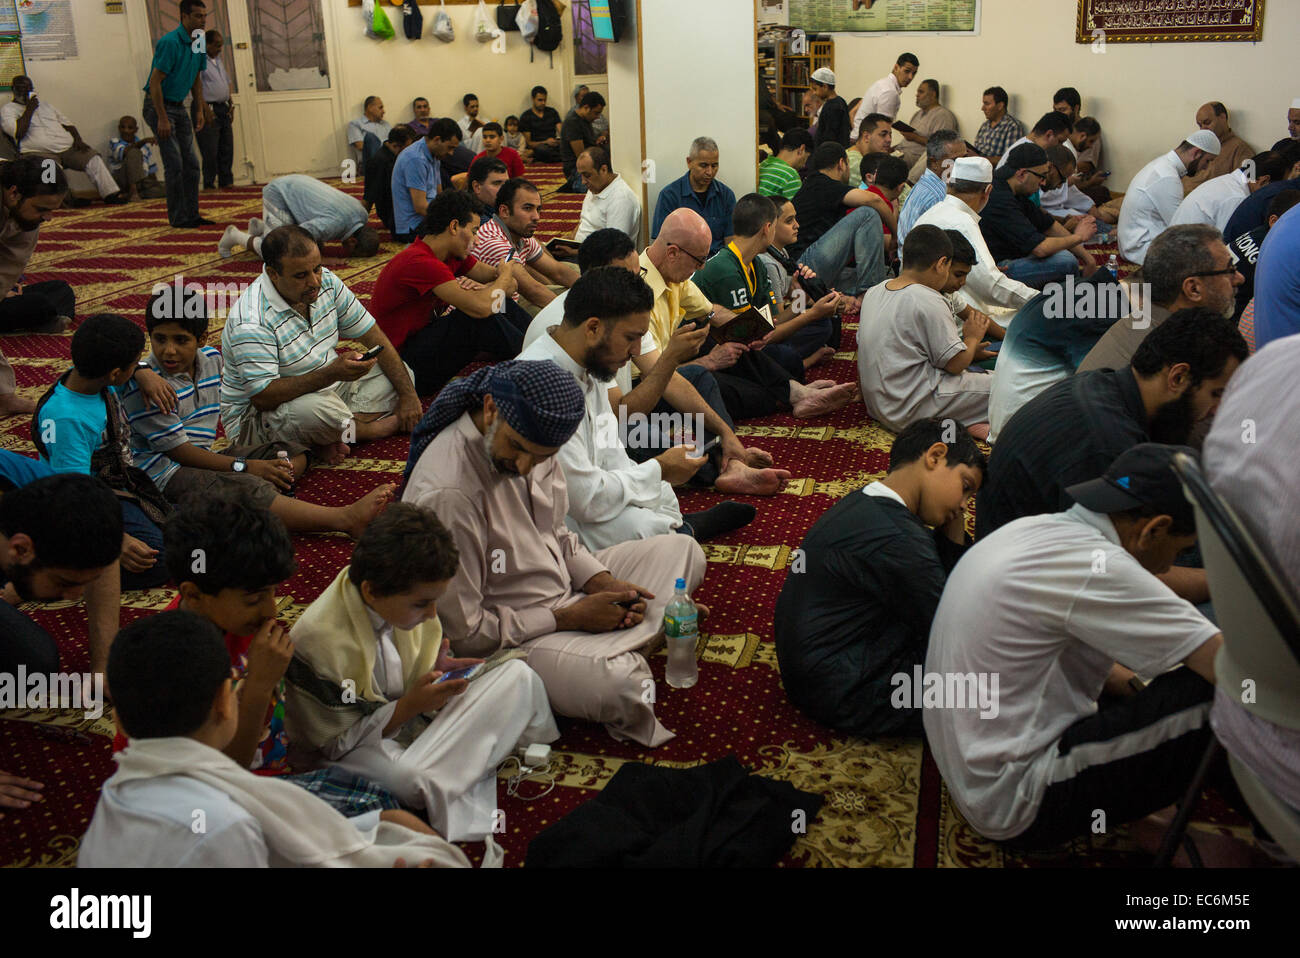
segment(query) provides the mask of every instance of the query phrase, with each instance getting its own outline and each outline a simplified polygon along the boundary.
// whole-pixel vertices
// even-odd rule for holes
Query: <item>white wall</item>
[[[607,112],[610,121],[612,154],[611,159],[612,166],[644,201],[645,189],[641,174],[644,151],[641,131],[640,78],[637,40],[639,27],[634,16],[629,16],[624,35],[618,43],[610,45],[607,52]],[[647,240],[650,216],[644,215],[642,243]]]
[[[1062,86],[1075,86],[1082,94],[1084,114],[1095,116],[1102,125],[1113,189],[1123,190],[1133,175],[1150,159],[1175,147],[1195,127],[1194,112],[1206,101],[1222,100],[1229,109],[1234,130],[1259,151],[1288,135],[1285,118],[1291,100],[1300,93],[1296,62],[1296,39],[1300,32],[1300,2],[1288,0],[1266,4],[1262,42],[1107,44],[1104,53],[1094,53],[1090,45],[1075,43],[1077,0],[984,0],[981,33],[978,37],[874,37],[834,34],[837,90],[847,101],[860,96],[872,82],[888,73],[900,52],[912,51],[921,62],[918,79],[933,77],[941,83],[943,103],[956,113],[965,137],[972,140],[984,118],[979,110],[983,89],[998,84],[1010,93],[1010,109],[1028,128],[1052,107],[1051,95]],[[907,120],[914,111],[915,83],[904,91],[902,117]]]
[[[717,140],[721,152],[719,178],[740,197],[756,188],[757,101],[753,0],[641,0],[641,49],[645,99],[646,158],[654,161],[655,182],[650,184],[646,220],[651,220],[660,187],[686,173],[685,158],[692,140],[704,134]],[[611,122],[611,138],[616,144],[619,135]]]

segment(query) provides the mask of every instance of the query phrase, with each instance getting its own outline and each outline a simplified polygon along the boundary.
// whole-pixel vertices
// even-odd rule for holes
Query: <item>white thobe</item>
[[[682,514],[672,486],[663,479],[660,465],[654,458],[638,464],[629,457],[619,433],[619,423],[609,400],[609,383],[599,381],[569,356],[551,335],[544,335],[520,352],[519,360],[551,360],[573,376],[583,390],[587,409],[580,427],[558,452],[569,491],[569,505],[566,520],[588,549],[597,550],[628,541],[672,533],[682,525]]]
[[[1016,310],[1037,295],[1038,291],[1010,277],[999,269],[989,250],[979,227],[980,215],[959,198],[950,194],[941,202],[932,207],[917,220],[912,229],[920,225],[933,225],[943,229],[953,229],[963,234],[976,250],[977,262],[970,272],[962,294],[977,310],[988,313],[1004,310]]]
[[[1139,265],[1143,264],[1149,244],[1170,225],[1183,199],[1182,178],[1187,173],[1187,167],[1173,150],[1147,164],[1132,180],[1124,197],[1118,223],[1119,252],[1128,260]]]
[[[451,699],[421,731],[414,728],[419,718],[389,738],[382,734],[404,692],[402,663],[392,639],[392,627],[367,608],[377,645],[372,686],[390,701],[321,749],[331,763],[385,786],[406,806],[425,808],[431,826],[450,841],[479,841],[492,833],[497,802],[496,768],[519,745],[553,741],[559,737],[541,679],[521,661],[508,661],[472,681],[464,693]]]
[[[1246,173],[1240,169],[1224,175],[1210,179],[1195,188],[1181,203],[1171,221],[1170,226],[1193,224],[1214,225],[1221,233],[1226,229],[1233,214],[1242,201],[1251,195],[1250,184]]]
[[[523,346],[525,350],[537,340],[548,333],[550,329],[563,323],[564,306],[569,290],[564,290],[538,312],[531,322],[524,338]],[[630,361],[622,366],[616,374],[614,383],[624,396],[633,390],[633,363]],[[649,329],[640,344],[640,354],[644,356],[659,349],[652,333]]]

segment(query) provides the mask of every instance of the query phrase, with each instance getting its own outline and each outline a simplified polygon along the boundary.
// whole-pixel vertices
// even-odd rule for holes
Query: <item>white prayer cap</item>
[[[1295,110],[1300,110],[1300,98],[1295,98],[1292,103],[1290,109]]]
[[[1215,134],[1207,129],[1201,129],[1186,137],[1186,142],[1208,154],[1217,156],[1221,150],[1221,143]]]
[[[816,82],[832,87],[836,86],[836,77],[834,72],[830,68],[823,67],[814,71],[811,75],[811,79]]]
[[[963,157],[955,160],[952,169],[951,180],[958,180],[986,184],[992,183],[993,177],[993,167],[988,159],[981,157]]]

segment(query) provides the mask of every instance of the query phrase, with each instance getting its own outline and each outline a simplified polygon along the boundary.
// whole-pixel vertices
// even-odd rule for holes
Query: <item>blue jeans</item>
[[[141,541],[151,548],[157,550],[155,566],[138,573],[121,568],[121,589],[126,590],[140,590],[158,587],[167,584],[169,575],[166,567],[162,533],[161,529],[149,519],[136,503],[120,498],[124,532]]]
[[[1068,275],[1079,275],[1079,262],[1072,253],[1063,250],[1044,258],[1030,256],[1018,259],[999,261],[998,266],[1005,269],[1008,276],[1033,288],[1041,290],[1047,283],[1061,280]]]
[[[834,283],[841,272],[851,260],[856,261],[854,287],[849,294],[857,296],[884,281],[888,275],[884,255],[883,227],[878,213],[869,207],[861,207],[841,219],[837,224],[803,252],[798,261],[808,266],[829,285]]]
[[[199,216],[200,162],[194,148],[194,134],[189,112],[183,104],[165,102],[165,110],[172,127],[171,136],[165,139],[158,137],[158,148],[163,160],[168,218],[169,224],[174,227],[190,226]],[[150,97],[146,97],[142,110],[142,116],[156,135],[159,119]]]

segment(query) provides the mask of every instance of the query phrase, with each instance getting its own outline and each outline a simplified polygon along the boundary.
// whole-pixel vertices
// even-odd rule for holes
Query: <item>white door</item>
[[[319,0],[229,0],[230,24],[240,91],[235,97],[237,122],[241,124],[253,181],[263,183],[282,174],[339,175],[338,141],[343,122],[338,93],[337,70],[332,68],[326,41],[326,25]]]

